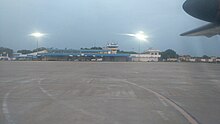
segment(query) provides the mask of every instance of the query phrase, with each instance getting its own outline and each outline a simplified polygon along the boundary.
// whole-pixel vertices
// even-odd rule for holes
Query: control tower
[[[108,43],[106,47],[107,50],[111,50],[111,54],[117,54],[118,47],[119,47],[117,43]]]

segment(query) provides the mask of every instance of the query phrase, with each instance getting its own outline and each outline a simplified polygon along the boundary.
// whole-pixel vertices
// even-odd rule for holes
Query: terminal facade
[[[147,51],[141,54],[132,54],[130,55],[131,59],[131,61],[136,62],[158,62],[160,57],[161,57],[160,52],[159,50],[155,50],[151,48],[152,49],[147,50]]]
[[[86,49],[76,50],[75,52],[69,53],[57,53],[42,51],[37,52],[39,53],[35,53],[24,55],[20,55],[16,57],[16,60],[29,60],[48,61],[101,61],[120,62],[125,62],[129,61],[138,62],[158,62],[160,57],[160,51],[158,50],[150,49],[140,54],[121,54],[117,53],[119,49],[119,45],[115,43],[108,43],[105,48],[99,49]]]

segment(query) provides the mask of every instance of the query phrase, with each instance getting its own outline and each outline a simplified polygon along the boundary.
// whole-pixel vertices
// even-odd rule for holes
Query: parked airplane
[[[183,9],[190,15],[201,20],[205,21],[210,22],[210,23],[206,25],[195,29],[181,34],[181,36],[202,36],[211,37],[215,35],[220,35],[220,0],[186,0],[184,4],[183,5]]]

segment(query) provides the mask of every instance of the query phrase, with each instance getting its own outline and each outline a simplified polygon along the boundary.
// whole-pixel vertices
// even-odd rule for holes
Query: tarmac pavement
[[[0,124],[220,124],[220,64],[190,63],[137,63],[127,62],[123,63],[105,62],[0,62]]]

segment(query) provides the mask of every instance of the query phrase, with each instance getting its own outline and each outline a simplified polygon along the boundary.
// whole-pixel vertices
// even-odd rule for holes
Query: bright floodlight
[[[141,41],[147,41],[148,36],[146,35],[145,34],[143,31],[139,31],[138,33],[134,34],[124,34],[126,35],[134,37]]]
[[[46,34],[43,34],[39,32],[36,32],[29,35],[37,38],[39,38],[45,35]]]
[[[137,35],[136,33],[134,37],[135,37],[140,40],[142,41],[146,41],[148,37],[149,36],[145,35],[143,31],[138,32]]]

